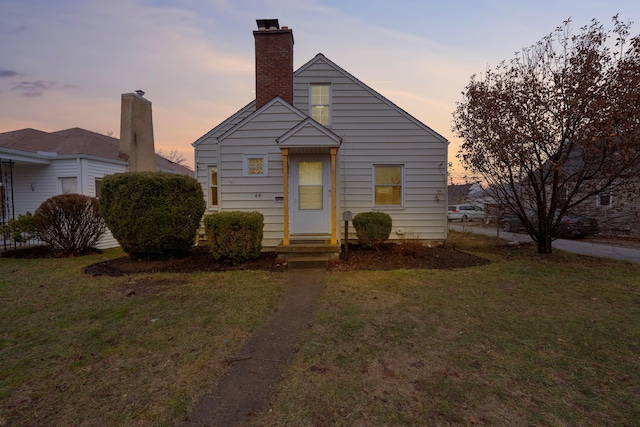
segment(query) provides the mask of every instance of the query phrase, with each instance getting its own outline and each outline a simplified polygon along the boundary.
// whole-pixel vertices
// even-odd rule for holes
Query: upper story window
[[[401,207],[403,204],[403,165],[374,165],[374,206],[379,207]]]
[[[244,176],[268,176],[268,163],[266,155],[244,155],[243,158],[243,171]]]
[[[321,124],[328,126],[331,124],[331,108],[330,84],[312,84],[310,87],[310,113],[312,118]]]

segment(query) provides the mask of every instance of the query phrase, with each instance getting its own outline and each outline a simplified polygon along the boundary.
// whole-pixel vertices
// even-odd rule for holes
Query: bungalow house
[[[79,128],[68,129],[54,132],[46,132],[34,129],[25,129],[0,133],[0,217],[2,225],[26,212],[33,212],[47,199],[58,194],[75,193],[99,197],[101,181],[105,175],[127,171],[156,170],[193,176],[193,171],[155,154],[151,121],[151,103],[139,94],[122,94],[121,140]],[[119,246],[108,232],[98,246],[103,248]]]
[[[447,237],[447,140],[320,53],[293,72],[293,32],[275,20],[257,20],[258,29],[254,31],[256,72],[256,98],[194,142],[197,179],[203,187],[208,213],[237,210],[262,212],[265,220],[263,247],[281,251],[298,242],[321,241],[336,247],[347,237],[355,238],[354,234],[345,237],[345,220],[361,212],[378,211],[389,213],[393,222],[391,240],[408,236],[428,241],[444,241]]]

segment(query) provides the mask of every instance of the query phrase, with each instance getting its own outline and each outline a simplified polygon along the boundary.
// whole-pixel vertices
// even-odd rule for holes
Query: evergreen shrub
[[[187,255],[194,244],[197,231],[205,209],[205,204],[201,185],[193,178],[183,175],[160,172],[128,172],[106,176],[102,183],[100,202],[102,214],[108,227],[125,252],[133,257],[143,259],[158,259],[179,258]]]
[[[210,245],[211,252],[214,258],[232,264],[236,264],[260,257],[262,245],[264,219],[262,214],[257,212],[247,212],[231,211],[214,213],[205,217],[204,222],[207,239]]]
[[[2,234],[5,239],[9,238],[16,242],[21,243],[26,242],[37,237],[37,230],[35,224],[35,218],[31,212],[26,212],[25,214],[21,214],[15,219],[10,219],[7,224],[3,225],[3,229]]]
[[[383,242],[389,238],[392,227],[392,220],[390,216],[383,212],[363,212],[354,216],[353,223],[359,242],[364,248],[378,248]]]

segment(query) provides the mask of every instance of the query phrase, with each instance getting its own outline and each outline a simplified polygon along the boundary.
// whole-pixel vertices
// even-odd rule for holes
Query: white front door
[[[292,156],[291,161],[290,186],[290,224],[291,234],[331,234],[331,177],[330,158],[326,156]]]

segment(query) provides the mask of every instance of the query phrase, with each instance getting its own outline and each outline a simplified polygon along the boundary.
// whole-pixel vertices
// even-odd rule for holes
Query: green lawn
[[[640,417],[640,265],[557,253],[538,257],[532,248],[497,247],[493,239],[453,232],[450,239],[461,248],[492,260],[488,266],[457,270],[404,270],[381,272],[328,272],[324,293],[313,322],[267,411],[251,419],[247,425],[359,426],[422,425],[635,425]],[[138,275],[115,278],[85,276],[82,267],[123,253],[111,250],[101,255],[67,259],[26,260],[0,259],[0,425],[174,425],[228,368],[223,359],[234,355],[247,337],[269,317],[286,285],[287,273],[246,272]],[[143,290],[128,298],[123,293],[127,288]]]

